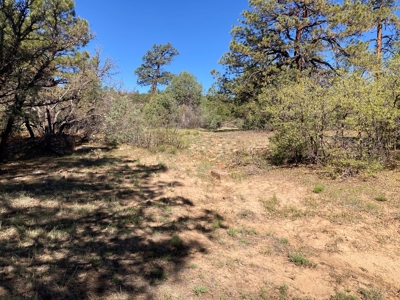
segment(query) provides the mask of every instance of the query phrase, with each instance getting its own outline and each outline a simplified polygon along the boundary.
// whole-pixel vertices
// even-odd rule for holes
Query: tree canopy
[[[73,0],[2,0],[0,4],[0,105],[2,105],[5,123],[3,127],[0,149],[0,158],[4,153],[6,144],[17,118],[22,116],[24,107],[29,103],[31,107],[36,105],[37,94],[41,89],[54,87],[68,82],[66,74],[72,72],[71,63],[77,56],[78,49],[88,43],[92,36],[89,31],[88,23],[84,20],[75,16]]]
[[[179,55],[179,52],[173,47],[171,43],[161,44],[160,45],[154,44],[152,48],[146,52],[146,53],[142,58],[143,62],[141,66],[137,68],[134,72],[138,77],[137,84],[144,86],[151,86],[151,95],[153,96],[157,90],[157,85],[167,85],[173,79],[173,74],[165,70],[164,67],[170,64],[173,60],[176,55]]]

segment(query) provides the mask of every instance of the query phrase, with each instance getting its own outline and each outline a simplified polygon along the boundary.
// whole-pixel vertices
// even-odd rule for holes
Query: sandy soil
[[[215,133],[192,131],[186,134],[191,143],[187,149],[175,151],[168,148],[153,152],[124,145],[108,152],[90,153],[92,159],[119,158],[127,167],[148,166],[163,166],[164,172],[155,171],[145,178],[140,177],[140,194],[132,194],[120,198],[119,204],[125,213],[130,208],[141,207],[143,222],[131,225],[128,229],[135,232],[135,238],[143,239],[143,245],[163,245],[166,249],[162,257],[150,263],[144,255],[120,273],[117,268],[107,281],[113,283],[113,289],[100,290],[98,284],[108,268],[96,267],[78,269],[70,275],[77,284],[85,285],[86,293],[83,297],[91,299],[345,299],[349,295],[363,299],[400,299],[400,175],[397,170],[384,171],[371,178],[360,177],[339,181],[323,176],[320,169],[308,167],[280,168],[268,166],[261,155],[268,146],[268,134],[257,132],[225,132]],[[56,165],[45,170],[46,178],[61,177],[107,180],[101,169],[79,173],[80,167],[72,164],[61,169]],[[9,165],[1,177],[3,185],[12,180],[22,182],[31,180],[27,174],[38,177],[38,165],[25,163]],[[28,194],[13,200],[13,208],[23,207],[32,209],[41,205],[51,206],[52,201]],[[11,295],[10,289],[18,280],[10,275],[11,262],[2,261],[0,274],[8,283],[0,286],[0,295]],[[11,212],[4,210],[0,241],[5,245],[5,239],[16,234],[12,226],[4,226]],[[162,276],[158,276],[156,281],[146,276],[157,263],[163,271]],[[136,259],[140,253],[126,247],[124,254],[114,253],[126,259]],[[312,192],[316,186],[324,187],[320,193]],[[385,201],[376,201],[377,195],[385,195]],[[81,146],[85,149],[99,147],[93,144]],[[68,290],[68,281],[63,278],[64,288]],[[133,184],[121,182],[128,190]],[[86,203],[88,213],[95,209]],[[211,171],[215,171],[222,176],[213,176]],[[37,293],[36,298],[47,298]],[[47,299],[56,299],[53,293]],[[135,289],[129,288],[134,281]],[[63,255],[59,248],[56,254]],[[98,234],[100,240],[106,237]],[[40,260],[46,260],[43,253]]]

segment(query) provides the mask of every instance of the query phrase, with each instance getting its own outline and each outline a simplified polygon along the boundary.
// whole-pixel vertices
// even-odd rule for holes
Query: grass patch
[[[325,190],[324,186],[320,185],[316,185],[313,190],[313,193],[317,193],[316,194],[320,193]]]
[[[279,294],[279,298],[280,300],[284,300],[288,299],[288,290],[289,288],[287,284],[282,284],[284,285],[278,286]]]
[[[174,234],[170,241],[173,246],[177,248],[182,248],[183,246],[183,240],[176,234]]]
[[[335,295],[330,298],[330,300],[359,300],[359,298],[355,296],[347,294],[343,292],[337,292]]]
[[[218,220],[214,222],[213,225],[213,229],[217,229],[222,227],[222,221],[220,220]]]
[[[202,294],[208,293],[208,291],[209,291],[207,287],[199,285],[198,285],[193,288],[193,291],[196,296],[200,296]]]
[[[254,213],[252,211],[248,210],[244,210],[240,212],[239,213],[238,215],[243,218],[250,217],[254,215]]]
[[[388,200],[386,196],[383,194],[379,194],[376,198],[375,196],[375,200],[381,202],[386,202]]]
[[[279,240],[279,244],[284,245],[288,245],[289,243],[288,239],[286,238],[280,238]]]
[[[297,266],[314,266],[314,264],[309,261],[302,253],[289,253],[288,256],[289,260],[295,264]]]
[[[272,198],[268,200],[261,200],[261,202],[265,208],[266,208],[268,212],[273,213],[276,211],[276,207],[278,203],[278,200],[275,193]]]
[[[227,231],[228,234],[233,237],[238,233],[250,235],[258,235],[258,233],[255,229],[251,228],[229,228]]]
[[[380,291],[376,289],[371,289],[369,290],[362,288],[359,291],[359,293],[363,296],[363,300],[383,300],[385,299],[384,296],[381,291]]]

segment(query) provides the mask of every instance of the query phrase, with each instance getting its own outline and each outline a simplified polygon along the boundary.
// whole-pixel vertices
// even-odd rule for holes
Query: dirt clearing
[[[371,178],[356,178],[340,181],[327,179],[312,168],[272,168],[261,158],[268,145],[268,134],[256,132],[212,132],[185,131],[189,146],[184,151],[162,146],[151,152],[124,145],[113,149],[93,143],[81,146],[70,156],[11,162],[0,166],[0,297],[6,299],[400,299],[400,175],[397,170],[384,171]],[[220,172],[221,176],[213,176],[212,171]]]

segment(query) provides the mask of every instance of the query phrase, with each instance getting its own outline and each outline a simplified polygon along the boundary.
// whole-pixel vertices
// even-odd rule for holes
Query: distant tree
[[[170,93],[173,98],[174,98],[178,105],[184,105],[194,107],[198,106],[200,103],[202,95],[202,86],[201,84],[194,75],[186,71],[182,71],[179,75],[175,76],[174,77],[171,82],[166,89],[165,92]]]
[[[160,126],[164,127],[168,126],[186,128],[198,127],[200,124],[200,107],[199,107],[203,97],[201,84],[194,75],[186,71],[182,71],[179,75],[174,76],[171,82],[163,92],[156,93],[154,97],[144,108],[146,119],[155,127]]]
[[[180,53],[173,47],[171,43],[164,44],[157,45],[155,43],[152,48],[142,57],[143,62],[141,66],[134,71],[135,75],[138,76],[137,84],[144,86],[151,86],[151,92],[152,98],[157,90],[157,85],[167,85],[173,79],[173,74],[165,70],[163,67],[170,64],[173,60],[175,56]]]

